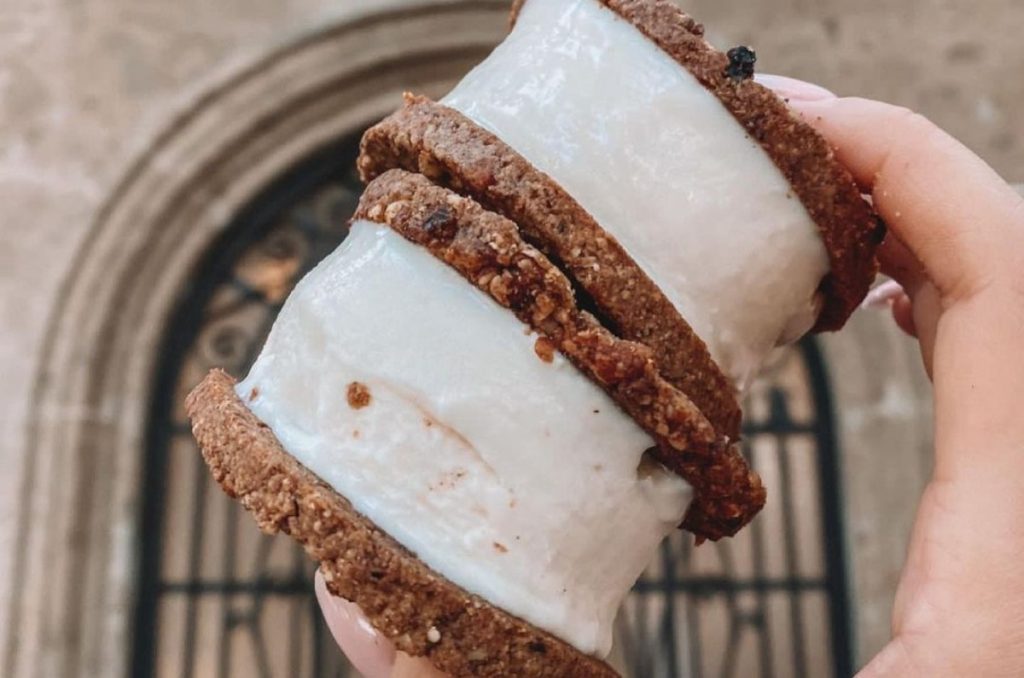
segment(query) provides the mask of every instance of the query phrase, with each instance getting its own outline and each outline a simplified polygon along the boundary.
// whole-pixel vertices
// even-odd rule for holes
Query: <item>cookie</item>
[[[560,266],[577,286],[581,303],[592,310],[604,325],[623,338],[643,343],[652,349],[662,375],[690,397],[719,432],[731,440],[738,440],[741,414],[734,387],[712,359],[707,348],[666,297],[617,242],[555,180],[535,168],[508,145],[455,110],[423,98],[407,95],[404,107],[365,133],[358,165],[364,180],[370,180],[390,169],[398,168],[424,175],[438,184],[468,195],[488,209],[502,214],[518,226],[524,237]]]
[[[358,604],[372,624],[401,651],[424,658],[452,676],[617,677],[611,667],[456,586],[432,570],[351,506],[348,500],[326,485],[285,451],[270,428],[247,409],[234,390],[234,379],[220,370],[212,370],[188,397],[187,406],[194,434],[214,478],[229,496],[237,498],[267,533],[283,532],[303,544],[310,557],[319,562],[329,591]]]
[[[474,201],[437,186],[421,175],[393,169],[368,184],[354,217],[386,224],[410,241],[423,246],[541,335],[537,351],[540,358],[551,360],[547,352],[555,348],[597,384],[658,443],[651,453],[658,461],[687,480],[696,493],[682,525],[702,540],[731,536],[752,519],[765,503],[765,491],[759,477],[751,470],[737,448],[718,433],[696,405],[661,375],[652,350],[645,345],[616,337],[589,314],[578,308],[570,283],[545,255],[524,241],[515,223],[487,210]]]

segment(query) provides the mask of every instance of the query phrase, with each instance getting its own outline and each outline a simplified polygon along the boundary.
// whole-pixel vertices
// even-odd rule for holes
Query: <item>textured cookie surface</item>
[[[370,180],[388,170],[398,168],[422,174],[433,181],[473,198],[487,209],[501,214],[515,223],[527,239],[564,268],[565,272],[583,289],[604,323],[621,337],[643,343],[652,349],[662,375],[689,396],[721,434],[733,440],[738,439],[741,415],[734,388],[710,356],[707,348],[671,303],[616,241],[555,180],[538,170],[507,144],[457,111],[421,97],[407,96],[403,108],[365,133],[359,165],[364,180]]]
[[[588,314],[579,310],[568,279],[542,253],[524,241],[514,223],[449,190],[435,185],[423,176],[394,169],[373,180],[364,193],[354,217],[387,224],[405,238],[424,247],[542,335],[537,344],[539,358],[550,360],[550,351],[557,349],[596,383],[658,443],[651,453],[666,467],[682,476],[693,488],[695,496],[681,525],[701,539],[717,539],[734,534],[764,506],[765,491],[759,477],[751,471],[735,445],[729,445],[688,397],[661,376],[651,350],[642,344],[617,338]]]
[[[377,630],[410,655],[427,657],[435,666],[453,676],[615,677],[616,673],[603,662],[583,654],[558,639],[468,593],[437,574],[357,511],[343,498],[285,452],[273,432],[248,409],[234,391],[234,380],[221,370],[213,370],[190,395],[186,404],[195,436],[213,476],[229,496],[239,499],[266,532],[283,532],[295,538],[320,565],[330,592],[357,603]]]
[[[837,161],[830,145],[816,130],[793,114],[782,99],[773,92],[730,67],[730,58],[704,40],[704,27],[669,0],[593,0],[602,4],[632,24],[644,35],[695,76],[702,85],[716,96],[753,139],[757,141],[784,175],[818,227],[830,260],[830,271],[821,284],[825,304],[815,327],[816,332],[840,329],[865,296],[878,270],[876,251],[885,233],[883,224],[862,196],[850,173]],[[512,14],[513,24],[520,8],[531,0],[516,0]]]

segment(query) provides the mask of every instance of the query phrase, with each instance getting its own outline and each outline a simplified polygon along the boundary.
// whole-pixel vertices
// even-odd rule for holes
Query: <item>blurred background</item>
[[[360,188],[352,167],[360,131],[396,107],[403,89],[439,96],[494,45],[506,31],[506,1],[386,0],[4,0],[0,9],[0,447],[0,676],[353,676],[320,625],[311,596],[311,565],[287,540],[262,536],[242,510],[215,488],[195,451],[182,410],[182,397],[212,365],[243,374],[293,283],[341,240]],[[861,312],[839,335],[811,338],[781,357],[754,390],[747,405],[746,449],[771,490],[770,508],[736,540],[695,549],[680,537],[667,543],[622,610],[614,662],[632,676],[847,676],[887,640],[890,608],[917,496],[929,474],[930,401],[915,346],[898,334],[884,314]],[[760,69],[815,80],[841,94],[873,96],[917,108],[954,133],[1010,180],[1024,181],[1024,5],[1018,0],[859,0],[687,0],[684,7],[709,25],[709,38],[721,47],[747,43],[758,49]]]

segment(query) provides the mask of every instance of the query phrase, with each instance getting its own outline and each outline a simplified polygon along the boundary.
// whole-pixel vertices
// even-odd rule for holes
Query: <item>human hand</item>
[[[806,83],[768,76],[762,81],[790,100],[791,107],[827,137],[891,228],[880,255],[884,272],[897,281],[874,295],[875,301],[889,301],[898,326],[919,339],[924,362],[935,389],[935,473],[922,497],[894,607],[892,642],[860,673],[859,678],[973,676],[1020,676],[1024,670],[1024,410],[1020,396],[1024,390],[1024,200],[978,157],[922,117],[903,109],[863,99],[841,99]]]

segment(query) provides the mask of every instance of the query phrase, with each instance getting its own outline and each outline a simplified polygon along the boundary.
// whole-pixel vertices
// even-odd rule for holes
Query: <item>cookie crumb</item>
[[[439,642],[442,636],[436,626],[431,626],[427,632],[427,639],[429,643],[435,644]]]
[[[458,229],[458,223],[454,213],[449,209],[445,207],[441,207],[430,214],[423,223],[424,230],[431,236],[445,242],[451,241]]]
[[[724,75],[737,82],[752,79],[754,76],[757,58],[756,54],[753,50],[746,46],[741,45],[730,49],[727,53],[729,64]]]
[[[363,409],[371,403],[372,397],[369,389],[366,385],[359,382],[353,382],[348,385],[347,392],[347,400],[349,405],[354,409]]]
[[[493,545],[496,550],[501,553],[508,553],[508,548],[504,545],[498,542],[494,542]]]
[[[537,339],[534,346],[535,352],[540,359],[547,363],[553,363],[555,347],[554,343],[548,338],[542,336]]]
[[[253,401],[259,396],[260,392],[258,388],[254,386],[251,390],[248,398],[249,402]]]

